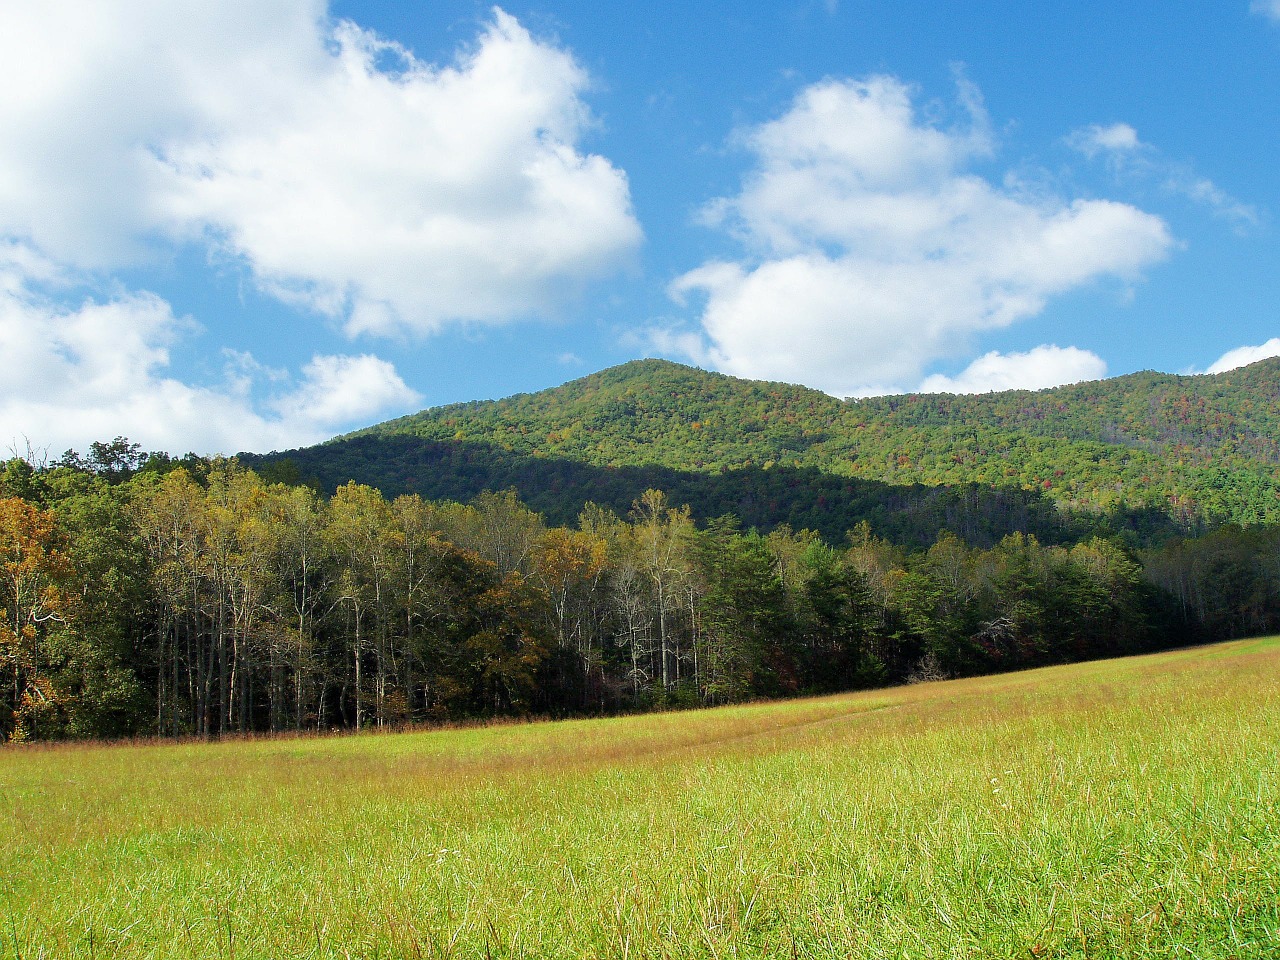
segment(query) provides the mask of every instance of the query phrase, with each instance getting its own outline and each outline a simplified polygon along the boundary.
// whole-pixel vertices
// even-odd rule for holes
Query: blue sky
[[[662,356],[744,376],[804,383],[844,397],[903,391],[1039,387],[1143,369],[1207,372],[1280,353],[1280,0],[1044,4],[837,0],[679,4],[364,2],[353,0],[51,0],[0,6],[0,343],[11,375],[0,385],[0,443],[52,453],[120,435],[173,452],[285,449],[429,405],[536,390],[639,356]]]

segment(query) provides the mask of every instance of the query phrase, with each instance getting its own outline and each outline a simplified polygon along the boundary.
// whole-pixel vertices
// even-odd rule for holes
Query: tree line
[[[14,457],[0,470],[0,736],[10,740],[147,735],[204,737],[261,731],[352,729],[496,716],[596,714],[818,693],[1107,656],[1274,629],[1280,621],[1280,529],[1231,527],[1138,553],[1107,537],[1053,545],[1019,531],[992,545],[971,545],[944,529],[926,550],[893,544],[859,523],[839,546],[783,525],[763,534],[727,516],[700,522],[656,488],[644,492],[625,515],[589,503],[573,525],[550,526],[511,491],[485,492],[468,503],[385,496],[372,487],[348,483],[327,497],[306,486],[269,482],[234,459],[170,458],[119,439],[42,466]]]
[[[1068,544],[1093,536],[1122,537],[1133,546],[1151,545],[1196,531],[1199,524],[1190,517],[1174,518],[1165,508],[1117,506],[1108,510],[1065,507],[1038,486],[965,482],[945,484],[895,483],[827,473],[815,468],[773,465],[711,472],[656,466],[601,466],[577,460],[520,454],[481,442],[433,441],[406,435],[363,435],[285,454],[241,455],[239,461],[267,479],[331,491],[351,477],[376,487],[390,497],[415,492],[426,499],[468,501],[487,490],[517,489],[523,501],[555,525],[574,525],[588,500],[625,516],[645,489],[662,489],[675,503],[689,504],[695,517],[706,518],[731,514],[764,533],[782,524],[817,532],[829,543],[843,543],[847,531],[865,519],[876,533],[898,544],[923,549],[931,545],[940,529],[950,529],[971,545],[992,546],[1009,532],[1034,533],[1043,543]]]
[[[390,491],[430,494],[431,475],[385,460],[408,452],[384,441],[409,437],[479,451],[465,471],[485,477],[521,461],[547,459],[606,467],[654,467],[710,475],[790,469],[798,480],[808,471],[901,488],[914,483],[931,488],[963,486],[1037,491],[1050,506],[1084,515],[1162,513],[1164,523],[1144,533],[1147,540],[1171,524],[1183,534],[1227,522],[1250,524],[1280,522],[1280,360],[1272,359],[1218,375],[1178,376],[1149,372],[1038,391],[1007,391],[979,395],[919,394],[842,401],[806,387],[743,380],[652,359],[635,361],[547,390],[498,400],[440,406],[356,432],[340,451],[333,443],[283,454],[304,470],[325,477],[330,456],[345,456],[347,474]],[[527,498],[532,490],[522,482],[518,487]]]

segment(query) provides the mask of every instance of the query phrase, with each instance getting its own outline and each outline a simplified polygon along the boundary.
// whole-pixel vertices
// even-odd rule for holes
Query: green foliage
[[[140,612],[147,608],[149,573],[136,524],[130,515],[128,496],[107,479],[58,470],[48,480],[48,500],[62,528],[68,533],[69,557],[81,581],[76,616],[60,640],[60,667],[55,682],[67,695],[66,734],[70,736],[125,736],[145,726],[149,702],[131,665],[147,643]]]
[[[924,547],[943,526],[972,544],[991,546],[1011,531],[1033,534],[1044,542],[1069,543],[1091,535],[1126,535],[1134,544],[1153,544],[1226,522],[1250,524],[1280,521],[1280,361],[1267,361],[1221,375],[1185,377],[1148,373],[1036,392],[1015,391],[977,396],[907,395],[844,402],[804,387],[740,380],[657,360],[622,365],[550,390],[495,401],[450,405],[385,423],[317,447],[264,457],[245,456],[246,463],[289,473],[330,491],[350,479],[374,485],[391,495],[415,492],[427,498],[469,500],[484,491],[515,487],[526,501],[556,523],[569,523],[588,499],[622,512],[647,488],[661,488],[702,522],[730,512],[764,531],[781,524],[818,531],[831,542],[863,519],[884,537]]]
[[[802,673],[810,679],[814,691],[845,690],[879,685],[886,680],[886,665],[876,651],[874,642],[880,622],[875,609],[873,595],[866,576],[836,551],[820,543],[810,543],[799,558],[801,601],[793,609],[802,657]]]
[[[701,564],[708,586],[702,599],[701,626],[704,634],[706,698],[711,702],[731,702],[754,695],[774,696],[797,693],[802,683],[792,643],[793,631],[785,590],[767,542],[755,532],[744,536],[732,521],[712,524],[703,538]]]
[[[618,485],[597,484],[571,526],[530,508],[513,488],[478,492],[470,502],[434,501],[347,481],[326,499],[310,487],[271,483],[236,460],[199,461],[195,470],[121,440],[93,447],[94,464],[70,456],[55,466],[5,465],[4,483],[32,498],[0,498],[0,538],[8,547],[0,660],[5,679],[4,736],[220,735],[258,731],[380,727],[472,717],[576,714],[694,706],[1024,668],[1280,629],[1280,526],[1226,526],[1201,537],[1149,537],[1154,525],[1116,530],[1118,514],[1084,522],[1037,492],[892,485],[777,465],[712,475],[643,468],[574,467],[580,480],[623,477]],[[796,507],[797,497],[836,484],[849,497],[824,528],[754,523],[765,497]],[[744,506],[749,525],[727,513],[698,527],[688,501],[648,485],[616,508],[611,501],[656,474],[700,494],[702,504]]]
[[[469,501],[489,491],[516,489],[527,504],[553,524],[572,524],[586,503],[593,502],[623,516],[646,489],[663,489],[674,503],[688,504],[700,523],[728,513],[739,517],[746,526],[768,531],[780,525],[815,531],[829,542],[840,542],[847,531],[865,520],[880,536],[917,547],[928,547],[939,529],[950,529],[971,543],[990,546],[1013,530],[1033,533],[1045,542],[1069,543],[1090,535],[1123,535],[1139,543],[1159,542],[1187,533],[1186,527],[1159,510],[1118,508],[1100,513],[1065,511],[1041,490],[1004,488],[972,483],[953,486],[904,485],[831,474],[809,467],[749,467],[718,473],[703,473],[656,466],[597,466],[575,461],[510,453],[484,444],[457,444],[397,436],[383,438],[364,436],[290,454],[296,464],[303,464],[309,486],[332,491],[353,479],[373,484],[391,496],[412,492],[430,500]],[[246,465],[270,467],[274,460],[243,456]]]
[[[733,379],[656,359],[626,364],[547,391],[497,401],[440,407],[373,427],[351,436],[383,439],[409,437],[488,450],[481,458],[502,459],[502,454],[569,461],[601,467],[657,467],[702,474],[789,466],[891,484],[974,484],[1040,491],[1054,503],[1095,513],[1155,510],[1182,524],[1275,521],[1280,512],[1280,361],[1270,360],[1215,376],[1178,376],[1148,373],[1034,392],[1014,391],[975,396],[905,395],[845,402],[802,387]],[[382,470],[374,447],[366,452],[365,472]],[[306,474],[306,450],[290,454]],[[394,477],[379,476],[377,483],[394,487]],[[408,489],[421,477],[400,476]],[[533,498],[533,489],[517,483],[524,496]]]

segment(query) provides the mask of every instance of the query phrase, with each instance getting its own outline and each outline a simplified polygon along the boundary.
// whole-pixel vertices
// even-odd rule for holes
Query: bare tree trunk
[[[355,727],[358,732],[362,728],[361,673],[361,616],[357,607],[355,622],[355,641],[354,645],[355,655],[354,665],[355,669]]]
[[[217,646],[217,669],[219,693],[219,709],[218,732],[220,736],[226,733],[230,722],[231,672],[228,668],[228,652],[226,639],[225,608],[223,600],[219,597],[218,604],[216,648]]]
[[[166,681],[168,673],[167,664],[165,660],[167,625],[167,606],[162,614],[157,637],[155,657],[157,675],[156,714],[157,726],[156,731],[158,736],[165,736],[164,726]]]
[[[670,687],[669,670],[667,615],[664,585],[660,579],[657,584],[657,594],[659,617],[660,639],[660,653],[661,659],[660,670],[664,692]]]

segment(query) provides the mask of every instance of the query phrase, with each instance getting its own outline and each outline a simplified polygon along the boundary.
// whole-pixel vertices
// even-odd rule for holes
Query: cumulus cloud
[[[957,376],[932,375],[924,380],[918,388],[919,392],[967,394],[1016,389],[1035,390],[1105,377],[1107,370],[1106,362],[1094,353],[1074,347],[1061,348],[1055,345],[1041,345],[1027,352],[1004,354],[993,351],[978,358]]]
[[[1266,359],[1280,356],[1280,338],[1272,338],[1263,344],[1255,346],[1242,346],[1226,352],[1204,372],[1211,374],[1221,373]]]
[[[279,448],[315,442],[385,410],[402,410],[421,400],[388,363],[373,356],[315,356],[297,378],[261,367],[250,355],[230,354],[226,378],[214,386],[193,386],[167,375],[171,346],[198,329],[192,320],[175,316],[169,304],[153,294],[124,292],[105,300],[89,299],[70,309],[33,292],[11,268],[0,267],[0,351],[6,358],[6,376],[0,383],[0,442],[20,448],[25,438],[56,451],[123,434],[149,448],[208,453]],[[264,401],[254,402],[253,387],[264,380],[271,391]]]
[[[1117,177],[1152,182],[1168,193],[1179,195],[1208,210],[1214,215],[1231,223],[1238,229],[1257,225],[1260,219],[1256,209],[1232,196],[1209,179],[1198,174],[1191,163],[1170,160],[1153,146],[1140,140],[1134,127],[1126,123],[1115,123],[1107,126],[1091,125],[1074,131],[1065,139],[1068,145],[1090,159],[1103,159]]]
[[[741,133],[739,140],[757,159],[739,194],[713,201],[703,212],[703,221],[731,232],[745,248],[738,260],[708,262],[673,281],[669,292],[679,302],[704,296],[700,334],[662,334],[698,361],[741,376],[801,381],[843,396],[915,383],[927,364],[960,348],[974,335],[1036,315],[1050,298],[1105,276],[1133,279],[1167,254],[1173,242],[1164,221],[1128,205],[1107,201],[1024,196],[1014,187],[998,186],[971,171],[975,163],[994,155],[993,137],[977,90],[961,82],[963,121],[948,128],[919,118],[907,86],[890,76],[857,81],[826,81],[805,89],[782,117]]]
[[[47,0],[39,4],[6,4],[0,14],[0,342],[11,373],[0,387],[0,443],[20,434],[57,446],[124,434],[148,446],[208,452],[299,445],[420,399],[390,364],[372,355],[317,355],[295,374],[270,368],[247,354],[228,353],[225,374],[215,385],[189,384],[175,374],[169,350],[199,327],[153,294],[126,290],[111,275],[127,267],[163,264],[188,246],[244,268],[267,293],[343,325],[350,334],[430,333],[449,323],[499,322],[557,309],[584,284],[624,264],[641,241],[624,172],[579,146],[594,122],[583,100],[590,79],[567,50],[537,39],[499,8],[451,63],[432,64],[354,24],[329,18],[326,0]]]
[[[403,407],[419,402],[422,398],[404,383],[391,363],[372,355],[315,355],[302,369],[301,381],[294,389],[269,401],[269,407],[276,412],[281,423],[324,427],[364,420],[388,408]]]
[[[203,243],[245,264],[265,291],[343,321],[352,333],[430,332],[451,321],[499,321],[555,308],[585,283],[625,263],[641,239],[624,174],[604,158],[581,151],[579,141],[593,123],[582,99],[590,79],[567,51],[533,38],[514,18],[497,9],[475,43],[450,65],[432,65],[350,22],[329,20],[322,0],[52,0],[5,8],[0,46],[0,233],[22,239],[56,261],[82,268],[109,269],[165,253],[176,242]]]

